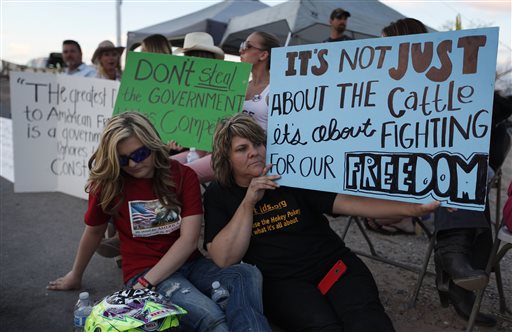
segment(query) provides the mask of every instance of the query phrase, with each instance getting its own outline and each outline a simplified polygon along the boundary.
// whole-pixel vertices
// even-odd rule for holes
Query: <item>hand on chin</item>
[[[249,165],[249,169],[250,169],[254,176],[258,176],[262,175],[263,170],[265,166],[266,165],[262,162],[256,162]]]

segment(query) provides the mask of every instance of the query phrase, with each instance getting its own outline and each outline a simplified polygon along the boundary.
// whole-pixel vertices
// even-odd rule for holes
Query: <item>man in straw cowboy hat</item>
[[[210,34],[203,32],[195,32],[186,34],[183,47],[176,50],[176,53],[182,53],[187,56],[224,60],[224,52],[219,47],[215,46],[212,36]],[[211,167],[211,155],[206,151],[199,150],[197,151],[199,158],[189,163],[187,161],[187,157],[188,151],[183,151],[181,146],[177,145],[175,141],[169,142],[169,146],[173,154],[171,158],[180,162],[181,163],[187,163],[187,166],[193,169],[198,176],[201,183],[205,183],[213,180],[213,170]]]
[[[208,58],[224,59],[224,53],[222,49],[214,45],[213,37],[209,34],[205,32],[194,32],[186,34],[183,47],[176,49],[177,53],[183,53],[187,56],[192,56]]]

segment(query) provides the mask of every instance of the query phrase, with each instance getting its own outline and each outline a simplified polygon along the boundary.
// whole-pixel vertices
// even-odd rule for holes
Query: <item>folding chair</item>
[[[510,312],[507,308],[503,288],[500,267],[499,263],[508,250],[512,249],[512,233],[508,231],[505,225],[502,225],[496,235],[493,247],[486,269],[486,273],[489,275],[494,266],[494,268],[499,296],[500,310],[501,313]],[[471,332],[474,326],[476,315],[478,314],[485,289],[485,287],[478,291],[476,297],[468,323],[466,331]],[[502,242],[505,244],[500,248]]]
[[[494,267],[494,269],[499,297],[500,309],[500,313],[510,312],[506,305],[506,300],[504,294],[500,268],[499,263],[507,251],[512,248],[512,233],[508,231],[501,221],[501,216],[501,189],[502,167],[506,157],[512,148],[512,129],[504,126],[502,129],[505,134],[501,135],[502,141],[500,145],[502,158],[495,162],[498,168],[494,177],[491,181],[490,186],[496,188],[496,203],[495,218],[494,222],[495,226],[495,236],[493,248],[490,255],[486,269],[486,273],[490,274]],[[485,288],[477,291],[477,294],[468,323],[466,331],[472,331],[476,317],[479,311]],[[502,242],[506,243],[499,249]]]
[[[369,247],[370,254],[353,250],[356,254],[392,265],[417,273],[418,277],[412,294],[409,300],[408,307],[412,309],[415,305],[423,280],[426,274],[434,275],[436,274],[427,270],[428,266],[435,244],[435,235],[428,229],[420,218],[415,218],[416,222],[423,230],[429,239],[429,243],[426,250],[425,255],[421,269],[385,258],[378,254],[362,223],[360,218],[355,216],[351,216],[342,234],[342,239],[344,239],[352,222],[357,225]],[[489,195],[491,189],[496,189],[494,222],[495,224],[495,233],[499,234],[499,220],[501,220],[501,192],[502,166],[506,157],[512,148],[512,141],[511,134],[509,129],[504,129],[502,145],[500,143],[500,152],[493,154],[501,157],[492,159],[492,166],[496,168],[495,175],[488,181]],[[496,279],[500,278],[500,286],[501,284],[501,276],[498,271]],[[504,297],[500,296],[500,302]]]
[[[495,210],[493,223],[495,226],[495,232],[498,232],[499,228],[499,220],[501,220],[501,198],[502,170],[500,167],[496,172],[492,179],[490,180],[488,185],[489,187],[489,193],[491,189],[496,189],[495,206]]]
[[[353,222],[357,226],[364,238],[369,248],[370,254],[356,250],[352,250],[355,254],[362,256],[378,261],[405,269],[412,272],[417,273],[418,277],[411,296],[409,300],[408,307],[410,308],[414,307],[424,278],[426,274],[435,275],[435,274],[427,270],[429,261],[434,247],[435,239],[434,234],[430,231],[421,218],[414,218],[417,225],[419,225],[426,235],[429,240],[429,242],[421,268],[395,261],[380,255],[376,250],[362,223],[361,218],[356,216],[349,216],[347,224],[340,238],[344,240],[351,225]]]

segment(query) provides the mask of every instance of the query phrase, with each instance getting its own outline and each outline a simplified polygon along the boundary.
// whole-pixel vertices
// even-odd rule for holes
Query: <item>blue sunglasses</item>
[[[128,156],[119,156],[119,160],[121,167],[128,166],[129,162],[130,159],[138,164],[148,158],[151,154],[151,150],[147,147],[146,146],[142,146],[133,152]]]

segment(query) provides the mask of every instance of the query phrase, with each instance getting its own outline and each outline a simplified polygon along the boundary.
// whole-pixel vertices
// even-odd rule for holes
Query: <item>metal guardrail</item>
[[[47,73],[59,73],[63,72],[63,68],[37,68],[24,65],[21,65],[13,63],[8,61],[2,60],[1,65],[2,63],[0,74],[0,76],[4,76],[8,77],[10,71],[32,72]]]

